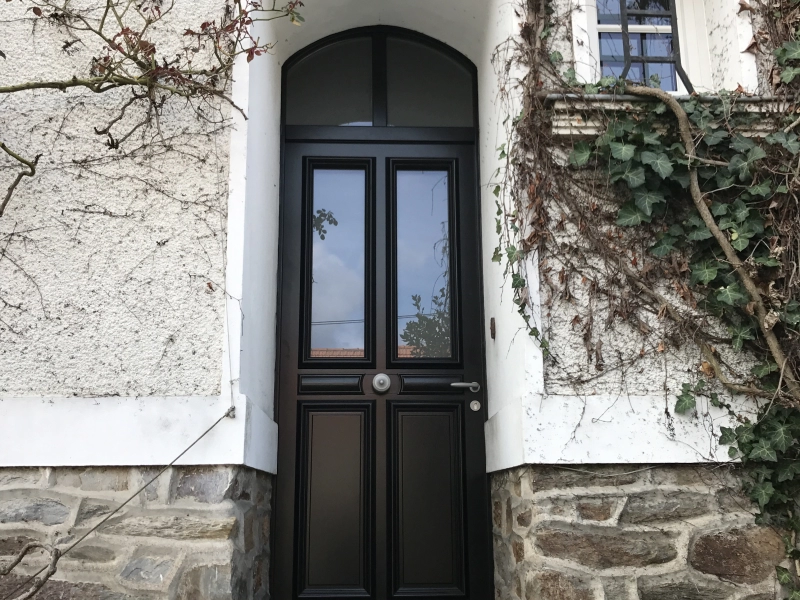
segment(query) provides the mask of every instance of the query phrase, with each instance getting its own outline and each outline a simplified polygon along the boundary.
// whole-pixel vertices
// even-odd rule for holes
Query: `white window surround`
[[[732,90],[741,85],[747,92],[757,92],[758,84],[755,56],[743,51],[750,42],[753,34],[752,24],[748,13],[737,15],[738,5],[714,0],[675,0],[682,65],[697,93],[712,92],[723,89]],[[583,83],[596,82],[600,79],[599,48],[599,32],[608,30],[606,26],[597,24],[596,0],[572,0],[572,28],[576,78]],[[655,31],[662,29],[654,26],[630,26],[633,32]],[[679,77],[677,95],[688,93]],[[726,47],[723,53],[712,51],[719,47]]]
[[[409,28],[443,41],[466,55],[478,67],[479,89],[484,298],[487,331],[486,354],[489,419],[486,424],[487,469],[493,471],[526,463],[591,463],[700,462],[712,459],[707,428],[703,422],[675,419],[676,438],[668,438],[663,420],[664,395],[637,398],[598,396],[546,396],[542,354],[530,337],[518,334],[521,325],[501,270],[490,259],[495,237],[494,200],[489,179],[499,165],[495,149],[507,140],[502,123],[512,109],[498,100],[498,82],[490,59],[497,46],[520,29],[513,3],[502,0],[383,0],[365,3],[361,0],[306,0],[306,24],[298,29],[282,21],[260,24],[259,38],[279,40],[273,55],[236,65],[233,98],[249,115],[247,122],[237,115],[231,141],[230,185],[228,214],[225,321],[221,395],[212,397],[82,398],[0,398],[0,466],[164,465],[170,461],[234,404],[237,418],[224,420],[179,462],[183,464],[242,464],[272,473],[276,472],[278,428],[273,419],[274,369],[277,344],[275,325],[276,315],[280,161],[280,98],[281,64],[296,51],[327,35],[356,27],[383,24]],[[496,339],[488,339],[488,318],[496,319]],[[538,282],[535,260],[528,267],[528,282]],[[531,289],[535,317],[538,312],[539,290]]]

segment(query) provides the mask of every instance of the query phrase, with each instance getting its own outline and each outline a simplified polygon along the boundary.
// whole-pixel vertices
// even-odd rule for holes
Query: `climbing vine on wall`
[[[493,255],[509,276],[516,303],[530,334],[550,353],[544,329],[537,323],[528,300],[526,265],[537,259],[543,288],[543,308],[554,298],[570,303],[579,284],[589,290],[584,314],[575,317],[597,370],[607,369],[593,325],[592,303],[602,298],[607,326],[626,323],[648,340],[654,320],[662,323],[661,337],[674,346],[696,346],[699,376],[675,391],[668,411],[690,418],[699,411],[698,397],[727,412],[733,425],[714,432],[732,459],[740,460],[750,474],[745,489],[760,509],[756,520],[789,531],[785,539],[792,570],[777,566],[778,581],[788,588],[791,599],[800,600],[799,504],[800,480],[800,226],[800,106],[794,101],[800,82],[800,1],[740,4],[741,10],[751,12],[759,30],[752,46],[762,63],[772,60],[770,99],[750,97],[741,90],[680,98],[659,90],[657,79],[644,85],[607,77],[591,85],[580,85],[557,47],[568,35],[569,15],[547,0],[531,0],[513,57],[500,61],[506,78],[514,65],[524,68],[522,112],[511,119],[509,142],[499,149],[505,165],[496,189],[498,245]],[[559,110],[571,113],[571,123],[583,123],[582,134],[562,135],[556,125]],[[752,397],[758,407],[756,414],[740,414],[732,398]],[[663,341],[639,353],[663,352]]]

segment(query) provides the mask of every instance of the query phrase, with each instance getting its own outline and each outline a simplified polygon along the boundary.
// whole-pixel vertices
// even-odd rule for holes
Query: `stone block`
[[[125,565],[120,573],[120,578],[127,585],[133,587],[142,587],[146,589],[158,589],[166,587],[170,582],[173,569],[178,557],[174,555],[168,555],[161,551],[157,551],[141,548],[136,553]]]
[[[686,492],[669,492],[655,491],[630,496],[620,516],[620,523],[627,524],[645,524],[684,520],[689,518],[701,516],[709,512],[709,495],[700,493]]]
[[[720,477],[716,475],[706,467],[698,465],[667,465],[654,468],[650,472],[650,479],[653,484],[660,486],[666,485],[685,486],[708,485],[721,485]]]
[[[584,520],[599,521],[606,521],[612,517],[616,508],[617,503],[617,499],[613,498],[582,498],[577,502],[576,507],[578,515]]]
[[[146,487],[142,494],[143,499],[148,502],[152,502],[159,499],[159,491],[161,481],[169,478],[169,468],[161,476]],[[164,467],[142,467],[137,470],[136,480],[136,487],[139,488],[154,479],[161,471]]]
[[[0,500],[0,523],[40,523],[47,526],[63,524],[67,521],[72,510],[58,499],[46,497],[19,497],[8,499]]]
[[[524,600],[594,600],[595,596],[590,586],[590,581],[586,578],[571,576],[561,572],[548,570],[538,572],[526,583]]]
[[[746,495],[736,488],[726,488],[719,491],[716,495],[717,504],[722,512],[726,514],[731,513],[746,513],[754,515],[758,512],[758,507]]]
[[[543,555],[573,561],[592,568],[603,569],[619,567],[639,567],[670,562],[677,557],[675,542],[676,534],[662,531],[644,532],[621,531],[616,529],[592,526],[574,526],[551,523],[536,533],[536,545]]]
[[[191,568],[181,573],[177,594],[174,600],[231,600],[231,570],[229,565],[205,565]]]
[[[27,544],[40,541],[40,540],[33,537],[25,536],[15,536],[11,537],[0,538],[0,556],[16,556]]]
[[[579,470],[554,467],[530,467],[528,479],[531,490],[533,493],[554,489],[562,489],[580,487],[593,487],[597,486],[610,487],[632,484],[639,481],[640,473],[635,473],[637,467],[632,465],[623,467],[582,465]]]
[[[79,508],[76,520],[76,526],[84,524],[94,520],[98,520],[108,515],[120,505],[118,503],[110,502],[105,500],[91,499],[83,499]]]
[[[748,526],[702,534],[695,539],[690,548],[689,561],[692,567],[704,573],[715,575],[723,579],[742,584],[753,584],[764,580],[773,575],[775,566],[784,559],[784,547],[781,537],[771,529],[766,527]]]
[[[113,562],[116,558],[116,553],[111,548],[95,545],[85,545],[81,544],[69,553],[63,560],[72,560],[88,562],[102,563]]]
[[[735,589],[719,581],[701,580],[685,575],[676,575],[670,574],[657,576],[644,576],[639,578],[638,583],[639,600],[727,600]]]
[[[493,503],[493,507],[492,516],[494,526],[499,530],[502,526],[502,503],[496,499]]]
[[[170,516],[162,514],[139,514],[130,516],[126,515],[112,518],[100,528],[101,533],[121,535],[157,537],[169,539],[192,540],[225,540],[230,538],[234,532],[237,524],[236,518],[232,516],[196,515],[179,515]]]
[[[603,581],[603,587],[605,596],[604,600],[631,600],[632,598],[628,590],[628,581],[624,578],[610,578]]]
[[[78,488],[86,491],[113,492],[125,491],[129,489],[129,479],[130,469],[115,467],[103,467],[101,468],[65,468],[56,470],[54,474],[55,485],[62,487],[69,487]]]
[[[103,585],[97,584],[73,583],[50,579],[33,598],[37,600],[142,600],[141,597],[136,597],[115,591]],[[0,579],[0,597],[5,597],[14,591],[19,586],[26,582],[28,577],[12,575]]]
[[[231,470],[226,467],[192,467],[179,470],[174,479],[173,484],[174,488],[172,496],[173,500],[189,499],[203,503],[215,504],[223,501],[229,488]]]
[[[42,471],[38,468],[0,468],[0,487],[28,487],[38,485],[42,479]]]

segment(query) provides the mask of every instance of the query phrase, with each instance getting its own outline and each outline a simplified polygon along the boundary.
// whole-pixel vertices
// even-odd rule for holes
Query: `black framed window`
[[[460,54],[441,43],[433,44],[426,38],[388,28],[364,28],[363,35],[329,38],[294,57],[284,70],[284,122],[286,126],[342,127],[347,126],[438,128],[474,128],[476,113],[475,69]]]
[[[600,54],[601,76],[612,76],[637,82],[649,83],[654,75],[658,78],[661,88],[667,91],[677,91],[679,79],[689,93],[694,90],[681,64],[675,0],[597,0],[598,29]]]

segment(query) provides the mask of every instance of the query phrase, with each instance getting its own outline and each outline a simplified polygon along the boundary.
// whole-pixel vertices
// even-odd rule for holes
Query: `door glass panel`
[[[331,44],[314,52],[292,67],[287,73],[286,112],[286,123],[290,125],[337,125],[372,126],[372,59],[370,38],[356,38]]]
[[[316,168],[313,173],[313,205],[310,227],[312,239],[311,322],[311,358],[365,358],[365,229],[366,171],[359,169],[328,169]]]
[[[452,354],[449,219],[449,175],[447,171],[423,171],[399,170],[396,174],[396,287],[398,358],[450,358]]]
[[[410,40],[389,37],[387,41],[387,100],[388,124],[395,126],[454,127],[471,127],[473,123],[473,101],[472,78],[470,72],[450,57],[423,44]]]

